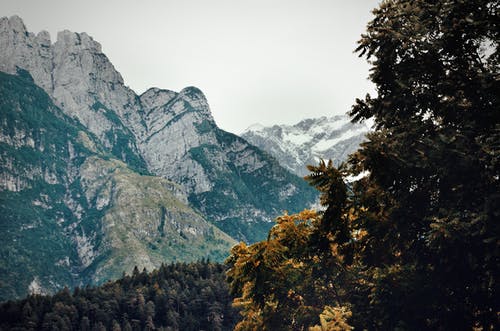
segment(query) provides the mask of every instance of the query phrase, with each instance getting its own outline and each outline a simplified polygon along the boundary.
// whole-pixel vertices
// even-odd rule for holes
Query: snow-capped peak
[[[364,139],[365,135],[369,130],[368,124],[353,124],[348,116],[343,115],[339,116],[305,119],[294,125],[273,125],[268,128],[256,123],[243,132],[242,137],[258,147],[266,151],[278,159],[283,166],[301,176],[307,175],[307,164],[317,164],[319,159],[331,159],[337,164],[345,160],[349,154],[355,151]]]

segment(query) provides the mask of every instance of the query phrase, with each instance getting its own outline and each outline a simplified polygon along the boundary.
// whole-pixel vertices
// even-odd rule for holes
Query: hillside
[[[52,296],[33,295],[18,301],[10,301],[0,305],[0,330],[56,329],[61,330],[103,330],[144,330],[148,329],[179,330],[232,330],[239,318],[237,310],[232,307],[228,287],[225,281],[225,267],[219,264],[203,261],[189,264],[180,263],[164,265],[151,272],[135,270],[130,274],[114,282],[109,282],[99,287],[76,288],[73,292],[66,288]]]

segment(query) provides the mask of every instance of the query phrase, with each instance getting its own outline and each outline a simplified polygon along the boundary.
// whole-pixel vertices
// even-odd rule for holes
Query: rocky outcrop
[[[140,148],[151,172],[169,179],[177,183],[181,183],[188,193],[200,193],[210,191],[213,187],[202,165],[192,159],[188,151],[201,145],[217,145],[215,133],[212,129],[216,127],[207,102],[202,92],[194,87],[187,87],[179,93],[157,89],[150,89],[139,97],[144,108],[144,118],[147,128],[147,134],[140,141]],[[203,126],[210,128],[201,133],[198,129]]]
[[[316,165],[320,159],[331,160],[337,165],[347,160],[348,155],[357,150],[361,142],[365,140],[365,136],[370,130],[368,125],[351,123],[347,116],[335,116],[330,118],[324,117],[313,119],[306,119],[294,125],[275,125],[267,128],[261,125],[253,125],[243,132],[241,136],[251,143],[277,158],[281,164],[290,171],[300,176],[308,175],[307,164]]]
[[[94,283],[122,276],[123,272],[131,273],[134,267],[153,269],[168,261],[190,261],[207,258],[220,261],[224,260],[235,241],[186,205],[187,197],[179,186],[163,178],[140,174],[124,162],[112,157],[93,134],[64,114],[41,88],[37,87],[26,73],[15,76],[0,72],[0,191],[0,226],[2,230],[2,243],[0,250],[0,300],[23,296],[27,293],[50,293],[62,287]]]

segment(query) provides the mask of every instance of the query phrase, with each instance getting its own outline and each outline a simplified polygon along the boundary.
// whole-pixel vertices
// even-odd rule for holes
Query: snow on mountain
[[[259,124],[252,125],[241,134],[243,138],[277,158],[284,167],[300,176],[304,176],[308,173],[306,165],[318,163],[319,159],[332,159],[336,165],[346,160],[348,155],[356,150],[361,142],[365,139],[365,135],[369,130],[369,125],[365,123],[351,123],[349,117],[345,115],[330,117],[324,117],[313,119],[305,119],[294,125],[276,125],[269,127],[265,127]]]

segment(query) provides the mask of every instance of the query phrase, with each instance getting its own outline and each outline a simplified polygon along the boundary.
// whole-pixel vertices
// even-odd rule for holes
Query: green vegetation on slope
[[[77,141],[79,127],[54,106],[45,92],[34,85],[27,73],[21,72],[20,76],[8,75],[0,72],[0,124],[2,140],[0,144],[0,171],[5,186],[0,191],[0,230],[2,234],[2,245],[0,245],[0,298],[10,298],[25,295],[29,285],[37,277],[45,280],[45,288],[51,291],[65,284],[73,285],[74,281],[70,265],[76,264],[77,254],[69,238],[62,232],[62,227],[77,220],[72,212],[63,202],[66,191],[69,167],[78,167],[91,152]],[[70,147],[73,154],[72,166],[67,161],[70,157]]]
[[[206,121],[197,127],[201,133],[215,129],[218,145],[202,145],[190,150],[191,157],[205,169],[207,175],[214,184],[210,191],[191,195],[189,198],[192,205],[200,210],[218,227],[233,237],[248,242],[254,242],[264,239],[273,224],[270,220],[285,211],[296,212],[313,204],[317,199],[317,192],[312,188],[301,178],[283,169],[276,160],[236,135],[226,132],[215,127],[210,127],[210,122]],[[222,150],[227,151],[227,162],[221,164],[223,158],[219,157]]]
[[[103,160],[97,157],[91,157],[81,167],[81,180],[87,199],[97,205],[102,204],[101,230],[103,237],[103,245],[106,259],[93,264],[91,274],[95,281],[118,277],[123,272],[131,272],[135,265],[152,269],[164,262],[182,261],[187,262],[205,258],[220,262],[226,258],[234,240],[214,226],[208,223],[204,219],[178,200],[167,189],[173,183],[158,177],[140,175],[129,169],[123,162],[116,160]]]
[[[2,235],[0,250],[0,299],[24,297],[30,288],[35,291],[52,292],[66,285],[72,287],[83,284],[96,283],[120,277],[124,271],[131,272],[135,265],[152,269],[170,261],[192,261],[205,258],[223,262],[234,240],[207,222],[198,214],[179,201],[171,192],[178,190],[173,183],[158,177],[141,175],[108,153],[86,129],[62,113],[43,90],[35,86],[27,73],[21,71],[19,77],[0,72],[0,173],[2,177],[0,192],[0,228]]]
[[[99,287],[76,288],[72,293],[66,288],[53,296],[30,296],[22,300],[6,302],[0,305],[0,330],[33,330],[102,330],[154,330],[232,330],[238,318],[238,312],[232,307],[231,300],[225,279],[226,268],[219,264],[203,261],[189,264],[175,264],[163,265],[158,269],[149,273],[135,269],[133,273],[113,282],[109,282]]]

